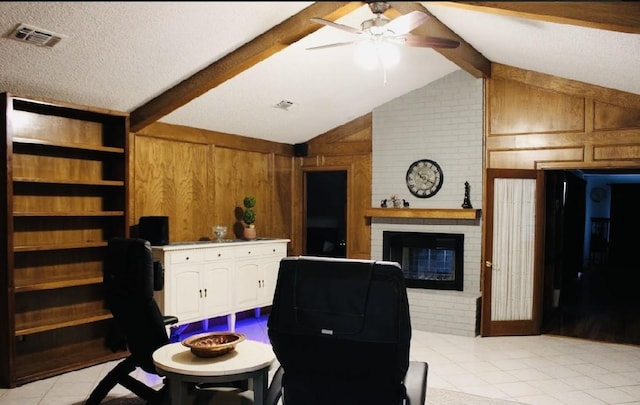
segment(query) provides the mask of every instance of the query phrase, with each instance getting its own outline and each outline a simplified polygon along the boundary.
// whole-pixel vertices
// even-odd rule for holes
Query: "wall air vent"
[[[47,47],[51,48],[61,41],[65,36],[42,29],[24,24],[20,24],[9,36],[9,38],[35,45]]]

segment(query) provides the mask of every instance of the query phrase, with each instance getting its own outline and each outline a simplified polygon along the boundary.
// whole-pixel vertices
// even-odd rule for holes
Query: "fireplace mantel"
[[[365,210],[364,216],[374,218],[405,218],[428,219],[450,219],[473,220],[480,218],[481,209],[459,209],[437,208],[433,209],[429,208],[369,208]]]

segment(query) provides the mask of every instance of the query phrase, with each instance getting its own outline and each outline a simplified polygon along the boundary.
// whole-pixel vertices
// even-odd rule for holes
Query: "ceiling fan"
[[[431,17],[423,12],[416,10],[403,15],[393,20],[388,19],[383,14],[391,7],[387,2],[368,2],[369,8],[376,16],[361,23],[361,28],[359,29],[320,18],[311,18],[311,21],[358,35],[361,38],[351,41],[335,43],[306,48],[310,50],[327,48],[346,45],[362,41],[370,40],[375,41],[388,41],[412,47],[443,48],[455,48],[459,46],[459,41],[444,38],[414,35],[409,33]]]

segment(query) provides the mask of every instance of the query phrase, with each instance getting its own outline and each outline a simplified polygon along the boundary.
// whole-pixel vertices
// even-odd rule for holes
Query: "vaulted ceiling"
[[[352,46],[307,50],[314,46],[353,39],[353,34],[312,22],[314,16],[357,28],[373,15],[365,2],[0,2],[0,25],[4,37],[0,41],[0,90],[27,96],[48,98],[130,112],[131,129],[136,132],[157,121],[292,144],[303,142],[367,113],[385,103],[460,69],[477,78],[490,77],[492,63],[504,64],[640,95],[640,2],[393,2],[385,14],[390,20],[417,9],[432,16],[412,34],[450,38],[462,42],[456,49],[439,49],[403,47],[401,65],[387,71],[364,71],[352,61]],[[52,48],[29,45],[7,38],[20,22],[62,35],[62,41]],[[287,111],[275,107],[282,101],[293,104]]]

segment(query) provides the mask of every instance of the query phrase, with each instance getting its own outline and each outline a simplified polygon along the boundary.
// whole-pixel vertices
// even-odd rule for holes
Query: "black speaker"
[[[169,218],[166,216],[141,216],[139,222],[138,229],[139,237],[149,241],[152,246],[169,245]]]
[[[298,144],[294,144],[294,156],[297,157],[306,157],[308,154],[308,144],[306,143],[302,143]]]

